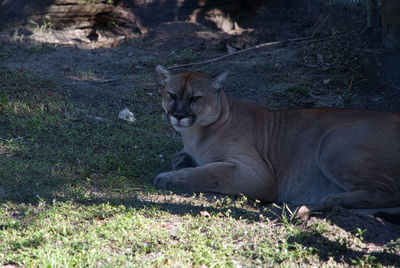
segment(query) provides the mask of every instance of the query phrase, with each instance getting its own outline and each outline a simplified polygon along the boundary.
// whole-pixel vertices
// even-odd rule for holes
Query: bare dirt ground
[[[145,36],[134,39],[124,40],[117,36],[105,37],[97,42],[87,42],[74,38],[74,33],[63,32],[46,29],[35,29],[25,26],[19,26],[4,30],[0,36],[0,64],[11,69],[47,77],[56,81],[74,103],[83,107],[102,107],[111,114],[116,114],[125,107],[128,96],[135,95],[136,89],[158,97],[160,86],[153,70],[158,63],[167,66],[204,60],[226,54],[226,44],[243,48],[263,42],[281,40],[309,35],[320,21],[311,21],[295,27],[284,26],[285,18],[273,24],[275,28],[249,30],[241,35],[231,35],[198,24],[187,22],[176,22],[164,23],[149,31]],[[206,65],[190,68],[212,74],[228,69],[231,75],[225,89],[229,95],[254,102],[271,109],[279,109],[313,107],[335,107],[400,111],[399,85],[386,79],[380,69],[385,58],[379,59],[380,52],[368,38],[351,32],[334,33],[328,22],[319,35],[332,35],[333,38],[325,41],[301,43],[279,47],[255,50]],[[347,210],[340,210],[313,217],[305,224],[305,228],[311,228],[316,222],[325,221],[334,229],[331,234],[339,240],[342,233],[366,229],[363,238],[368,247],[352,253],[347,251],[347,256],[362,256],[362,253],[374,254],[379,257],[386,250],[383,245],[400,237],[400,227],[375,217],[359,215]],[[320,245],[321,252],[325,252],[327,260],[329,251],[339,247],[324,237],[314,237],[311,231],[309,239],[302,241],[305,245]],[[148,112],[159,112],[159,103],[149,104]],[[139,112],[133,107],[127,107],[135,113]]]

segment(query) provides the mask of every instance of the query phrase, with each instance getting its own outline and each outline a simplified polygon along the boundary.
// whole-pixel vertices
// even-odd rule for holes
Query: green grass
[[[180,142],[161,115],[158,96],[154,96],[141,87],[132,87],[132,93],[127,96],[127,107],[133,107],[137,121],[131,125],[117,119],[118,111],[112,112],[107,105],[100,107],[86,107],[72,103],[54,81],[33,75],[25,70],[21,72],[0,67],[0,264],[33,267],[197,267],[204,265],[208,267],[281,267],[321,265],[334,266],[360,265],[365,266],[393,265],[400,251],[398,240],[386,246],[386,253],[365,253],[359,248],[365,248],[364,229],[358,229],[348,233],[337,231],[333,225],[321,220],[308,225],[294,218],[295,212],[288,207],[271,207],[243,196],[212,198],[208,195],[178,195],[155,189],[151,183],[156,173],[169,169],[170,155],[180,147]]]
[[[101,111],[88,109],[82,113],[82,107],[75,107],[53,87],[52,81],[34,79],[28,74],[16,72],[12,73],[4,68],[1,72],[4,90],[0,94],[0,122],[3,127],[0,131],[1,173],[0,187],[5,188],[7,192],[7,198],[32,202],[40,196],[50,200],[54,198],[69,199],[71,194],[75,197],[79,195],[84,198],[85,187],[94,185],[104,190],[122,190],[127,191],[135,187],[147,187],[156,173],[167,167],[168,155],[177,149],[178,143],[176,139],[171,139],[161,133],[172,132],[166,123],[153,115],[141,116],[134,126],[118,120],[116,114],[96,114]],[[92,118],[97,115],[107,121],[99,121]],[[159,154],[166,155],[161,160]]]
[[[281,232],[278,224],[272,228],[267,222],[254,225],[233,218],[212,213],[207,217],[199,215],[172,215],[154,205],[141,209],[120,205],[114,206],[109,204],[89,205],[78,205],[71,202],[55,202],[48,204],[41,200],[40,206],[3,204],[1,208],[3,214],[1,240],[9,242],[0,244],[0,258],[10,263],[22,264],[28,266],[97,266],[101,265],[132,266],[197,266],[201,265],[231,267],[241,263],[248,263],[248,259],[252,260],[252,265],[277,264],[286,259],[290,260],[310,255],[310,250],[297,245],[291,245],[284,241],[275,241],[273,232]],[[15,218],[17,212],[19,220]]]

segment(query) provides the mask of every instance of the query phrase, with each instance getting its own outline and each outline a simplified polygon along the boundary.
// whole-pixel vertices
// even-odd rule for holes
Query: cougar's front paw
[[[187,190],[183,181],[177,173],[177,172],[172,171],[170,172],[164,172],[157,175],[154,181],[154,184],[161,188],[166,189],[172,190],[173,189],[183,190],[183,191]]]
[[[158,174],[154,180],[154,184],[159,187],[164,189],[168,189],[169,183],[169,181],[168,172],[165,172]]]
[[[177,170],[189,167],[195,167],[197,166],[195,162],[190,155],[183,151],[177,152],[179,153],[174,154],[172,161],[172,166],[173,170]]]

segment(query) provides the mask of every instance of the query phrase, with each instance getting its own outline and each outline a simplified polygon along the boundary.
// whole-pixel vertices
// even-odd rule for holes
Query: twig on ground
[[[84,120],[88,118],[94,120],[102,122],[105,122],[109,120],[102,117],[91,115],[86,115],[86,116],[78,118],[74,118],[70,120],[75,122]]]
[[[345,96],[346,99],[350,93],[354,79],[354,76],[352,77],[347,90]]]
[[[101,80],[95,81],[93,82],[102,83],[110,83],[119,81],[116,79],[108,79],[106,80]]]
[[[311,36],[311,37],[315,37],[317,33],[321,30],[322,26],[327,22],[330,17],[330,15],[328,15],[328,17],[327,15],[323,21],[322,19],[322,21],[316,28],[313,32]]]
[[[102,122],[104,122],[108,120],[102,117],[90,115],[85,116],[90,119],[96,120]]]
[[[263,48],[280,46],[284,46],[296,43],[307,42],[318,42],[323,41],[334,38],[336,36],[330,36],[316,39],[312,36],[308,36],[308,37],[297,38],[293,39],[289,39],[280,41],[263,43],[258,45],[241,50],[212,59],[195,63],[192,63],[172,66],[167,68],[170,69],[174,69],[183,67],[187,67],[206,64],[218,61],[223,59],[227,57],[243,53],[248,51]]]
[[[13,156],[17,154],[13,152],[3,152],[5,153],[0,153],[0,158],[5,157],[7,157],[8,158]]]

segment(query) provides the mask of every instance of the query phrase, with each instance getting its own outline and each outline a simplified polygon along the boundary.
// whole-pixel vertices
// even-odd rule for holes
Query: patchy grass
[[[76,107],[60,94],[52,81],[34,78],[23,72],[12,72],[2,68],[1,73],[3,90],[0,94],[0,120],[2,127],[0,131],[0,171],[2,175],[0,185],[7,192],[7,199],[31,202],[35,202],[39,196],[47,200],[56,199],[71,199],[71,194],[85,199],[86,188],[95,186],[102,190],[111,191],[122,189],[127,192],[136,187],[147,187],[156,173],[166,168],[169,154],[177,149],[178,143],[176,139],[167,138],[173,134],[165,121],[161,120],[161,110],[158,111],[158,117],[153,115],[141,116],[135,126],[116,119],[117,115],[86,107]]]
[[[296,221],[293,208],[263,205],[256,200],[249,200],[245,197],[215,197],[207,195],[177,195],[155,189],[151,183],[156,173],[169,168],[169,156],[180,147],[180,142],[163,117],[158,98],[143,88],[135,87],[127,97],[127,106],[136,108],[137,121],[133,124],[118,120],[116,112],[111,112],[105,107],[84,107],[75,105],[52,80],[34,76],[25,70],[17,71],[0,68],[0,209],[0,265],[63,267],[79,266],[92,267],[102,266],[167,267],[193,267],[322,266],[396,266],[400,252],[399,241],[393,241],[377,249],[368,247],[372,244],[364,239],[365,230],[360,228],[347,232],[327,221],[317,219],[307,222]],[[298,89],[292,94],[303,94],[304,89]]]
[[[8,244],[1,244],[0,257],[10,263],[31,266],[98,266],[110,264],[120,266],[226,266],[233,267],[240,264],[253,265],[277,265],[282,262],[299,260],[310,263],[314,257],[311,248],[304,248],[298,243],[288,243],[287,237],[301,235],[299,230],[271,223],[267,218],[256,223],[246,220],[236,219],[228,214],[209,213],[174,215],[167,211],[162,211],[157,205],[149,205],[141,209],[130,206],[104,204],[90,205],[80,205],[73,202],[57,202],[47,203],[41,200],[37,206],[4,203],[1,208],[3,219],[1,237]]]

